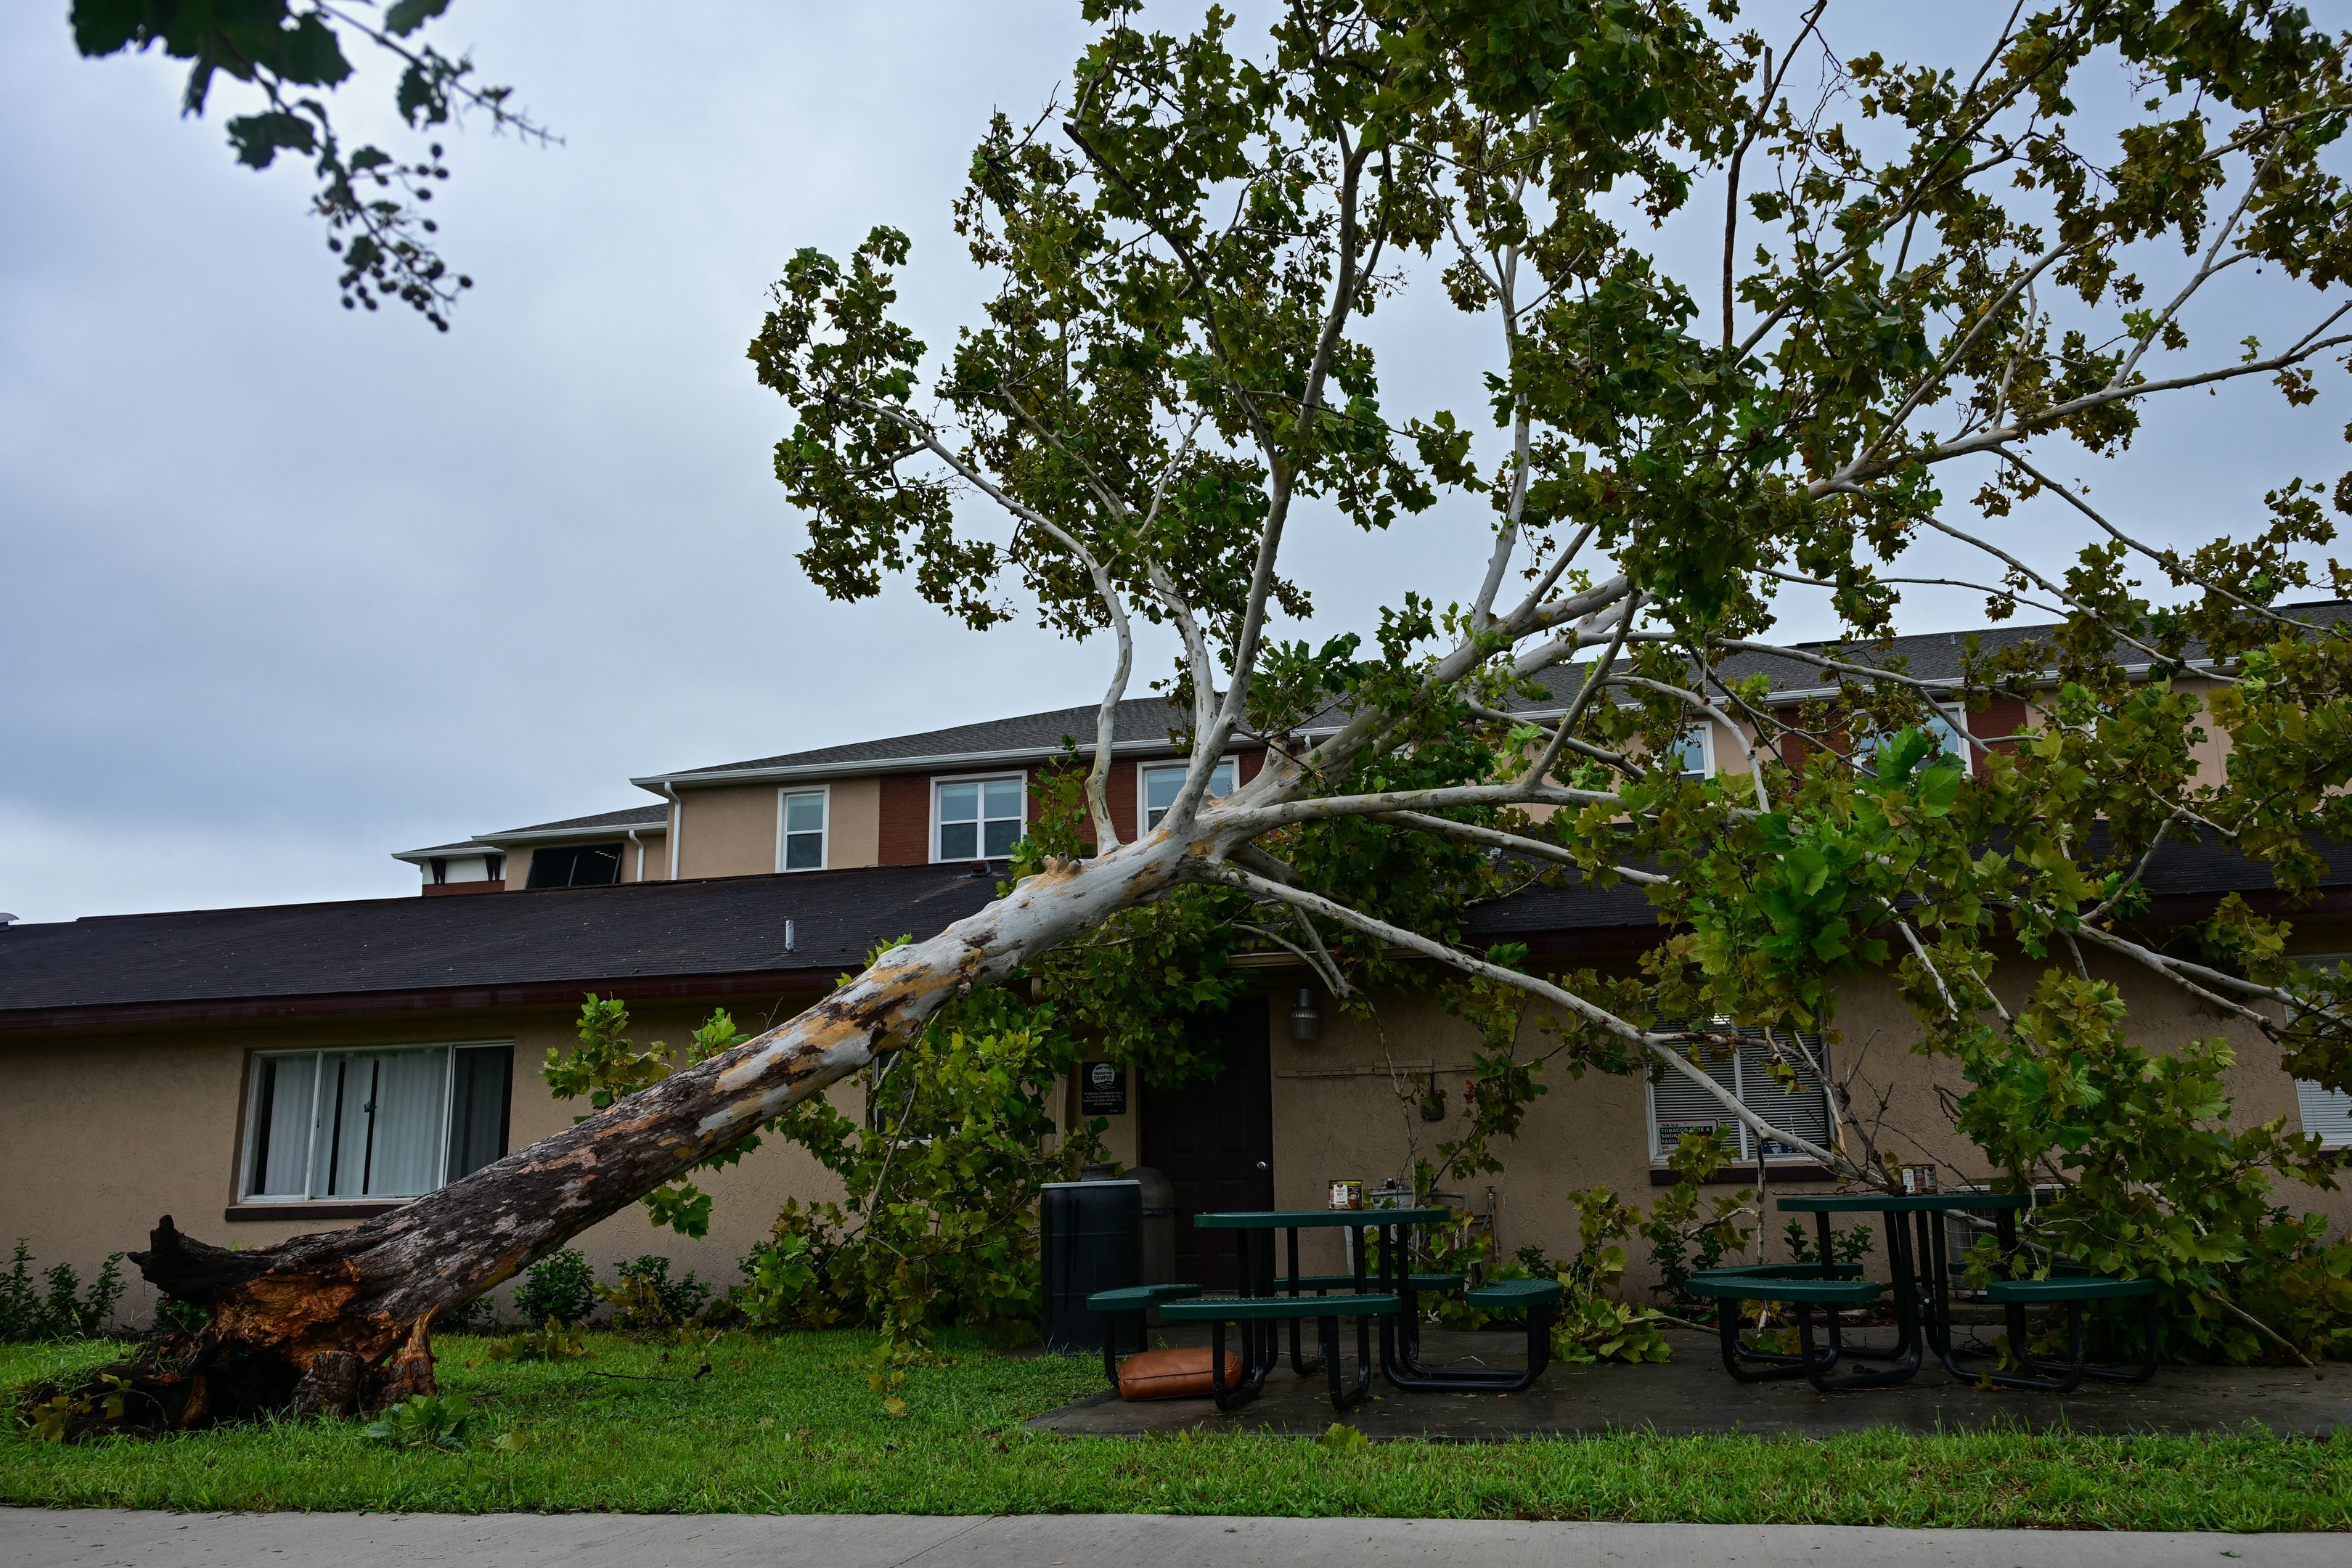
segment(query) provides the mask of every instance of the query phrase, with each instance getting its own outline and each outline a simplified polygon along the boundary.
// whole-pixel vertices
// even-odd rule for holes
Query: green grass
[[[556,1365],[487,1362],[482,1340],[442,1342],[444,1388],[470,1396],[478,1412],[474,1439],[464,1453],[394,1450],[364,1439],[357,1423],[299,1423],[61,1447],[0,1431],[0,1502],[212,1510],[1045,1512],[1134,1511],[2261,1531],[2352,1529],[2352,1435],[2321,1442],[2256,1435],[2120,1438],[2008,1432],[1922,1437],[1890,1431],[1828,1439],[1619,1436],[1470,1446],[1394,1441],[1335,1453],[1311,1441],[1245,1435],[1117,1439],[1036,1435],[1021,1423],[1100,1385],[1092,1362],[994,1355],[974,1341],[948,1339],[955,1364],[908,1372],[903,1417],[889,1415],[856,1360],[873,1342],[858,1333],[722,1338],[712,1375],[698,1383],[643,1381],[682,1373],[655,1348],[600,1334],[591,1361]],[[0,1384],[14,1384],[106,1360],[110,1346],[0,1347]],[[513,1453],[489,1446],[509,1431],[520,1441]]]

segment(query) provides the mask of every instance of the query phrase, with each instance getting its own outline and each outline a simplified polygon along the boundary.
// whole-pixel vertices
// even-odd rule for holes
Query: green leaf
[[[427,22],[446,13],[451,0],[396,0],[385,12],[383,28],[394,36],[405,37],[414,33]]]

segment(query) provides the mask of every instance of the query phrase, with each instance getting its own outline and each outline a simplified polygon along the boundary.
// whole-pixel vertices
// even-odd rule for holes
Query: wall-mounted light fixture
[[[1291,1037],[1297,1041],[1312,1042],[1319,1037],[1322,1021],[1314,990],[1308,986],[1301,986],[1297,991],[1295,1004],[1289,1017]]]

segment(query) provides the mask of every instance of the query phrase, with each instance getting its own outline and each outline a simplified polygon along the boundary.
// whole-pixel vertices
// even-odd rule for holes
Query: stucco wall
[[[835,869],[880,865],[880,790],[878,778],[870,776],[833,780],[829,785],[828,867]]]
[[[779,789],[771,784],[680,790],[684,821],[679,841],[679,875],[681,879],[765,874],[776,872]]]
[[[1291,1040],[1286,1025],[1287,992],[1277,984],[1270,995],[1276,1205],[1321,1207],[1334,1178],[1409,1181],[1412,1160],[1461,1131],[1462,1085],[1475,1037],[1466,1026],[1420,998],[1388,998],[1372,1024],[1347,1019],[1326,1003],[1322,1038],[1308,1045]],[[1577,1079],[1552,1068],[1516,1140],[1499,1146],[1505,1171],[1445,1183],[1485,1214],[1491,1187],[1497,1240],[1505,1254],[1529,1244],[1563,1257],[1578,1241],[1570,1191],[1601,1184],[1644,1206],[1653,1199],[1643,1080],[1593,1073]],[[1937,1090],[1962,1090],[1956,1066],[1913,1050],[1920,1031],[1888,984],[1869,977],[1844,987],[1830,1072],[1852,1089],[1858,1116],[1890,1159],[1935,1162],[1948,1180],[1982,1180],[1990,1173],[1981,1154],[1952,1128]],[[2144,973],[2093,964],[2094,974],[2121,986],[2139,1040],[2158,1051],[2217,1033],[2230,1039],[2237,1058],[2228,1079],[2237,1127],[2284,1117],[2290,1130],[2299,1126],[2293,1080],[2279,1067],[2276,1049],[2253,1028],[2200,1012],[2191,1000]],[[2279,1201],[2327,1215],[2337,1236],[2352,1222],[2352,1195],[2284,1184]],[[1996,987],[2014,1001],[2037,983],[2041,965],[2018,961],[1997,970]],[[1421,1121],[1416,1105],[1433,1067],[1447,1098],[1444,1121]],[[1655,1280],[1638,1241],[1629,1247],[1628,1284],[1642,1292]],[[1340,1267],[1338,1239],[1324,1236],[1304,1260],[1309,1268]],[[1557,1042],[1530,1018],[1521,1034],[1521,1055],[1538,1055]],[[1774,1194],[1821,1189],[1821,1183],[1774,1179]],[[1786,1217],[1773,1212],[1766,1226],[1776,1258]]]
[[[157,1216],[169,1213],[187,1234],[221,1244],[249,1247],[357,1223],[349,1219],[226,1222],[222,1212],[236,1198],[246,1064],[250,1051],[512,1038],[515,1068],[508,1147],[514,1150],[563,1128],[584,1106],[554,1101],[539,1074],[548,1049],[572,1042],[570,1014],[552,1010],[381,1022],[199,1028],[32,1038],[0,1035],[0,1247],[26,1238],[39,1266],[69,1261],[88,1278],[109,1253],[142,1247]],[[733,1167],[698,1178],[714,1200],[710,1236],[694,1240],[653,1226],[634,1205],[575,1240],[608,1280],[616,1263],[654,1251],[723,1289],[740,1279],[735,1264],[766,1231],[785,1194],[817,1200],[839,1196],[838,1184],[798,1149],[773,1139]],[[708,1007],[640,1010],[633,1037],[680,1041],[708,1016]],[[125,1321],[145,1317],[153,1295],[126,1265],[132,1285],[121,1309]],[[856,1115],[864,1091],[854,1079],[835,1089],[840,1104]],[[730,1005],[739,1020],[752,1021],[760,1012],[739,999]]]

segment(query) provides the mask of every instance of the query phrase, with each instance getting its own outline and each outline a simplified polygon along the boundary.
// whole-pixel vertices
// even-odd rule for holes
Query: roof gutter
[[[606,838],[616,831],[634,837],[636,833],[661,834],[667,832],[667,823],[633,825],[610,825],[601,827],[580,826],[562,828],[522,830],[484,837],[480,840],[488,848],[498,849],[509,845]]]
[[[877,757],[825,763],[695,771],[631,779],[632,784],[676,801],[671,786],[813,780],[877,773],[949,769],[974,771],[1010,764],[1050,761],[1064,754],[1061,747],[1032,747],[898,757]],[[1112,755],[1183,754],[1163,739],[1114,742]],[[1092,746],[1078,747],[1076,755],[1091,758]]]

